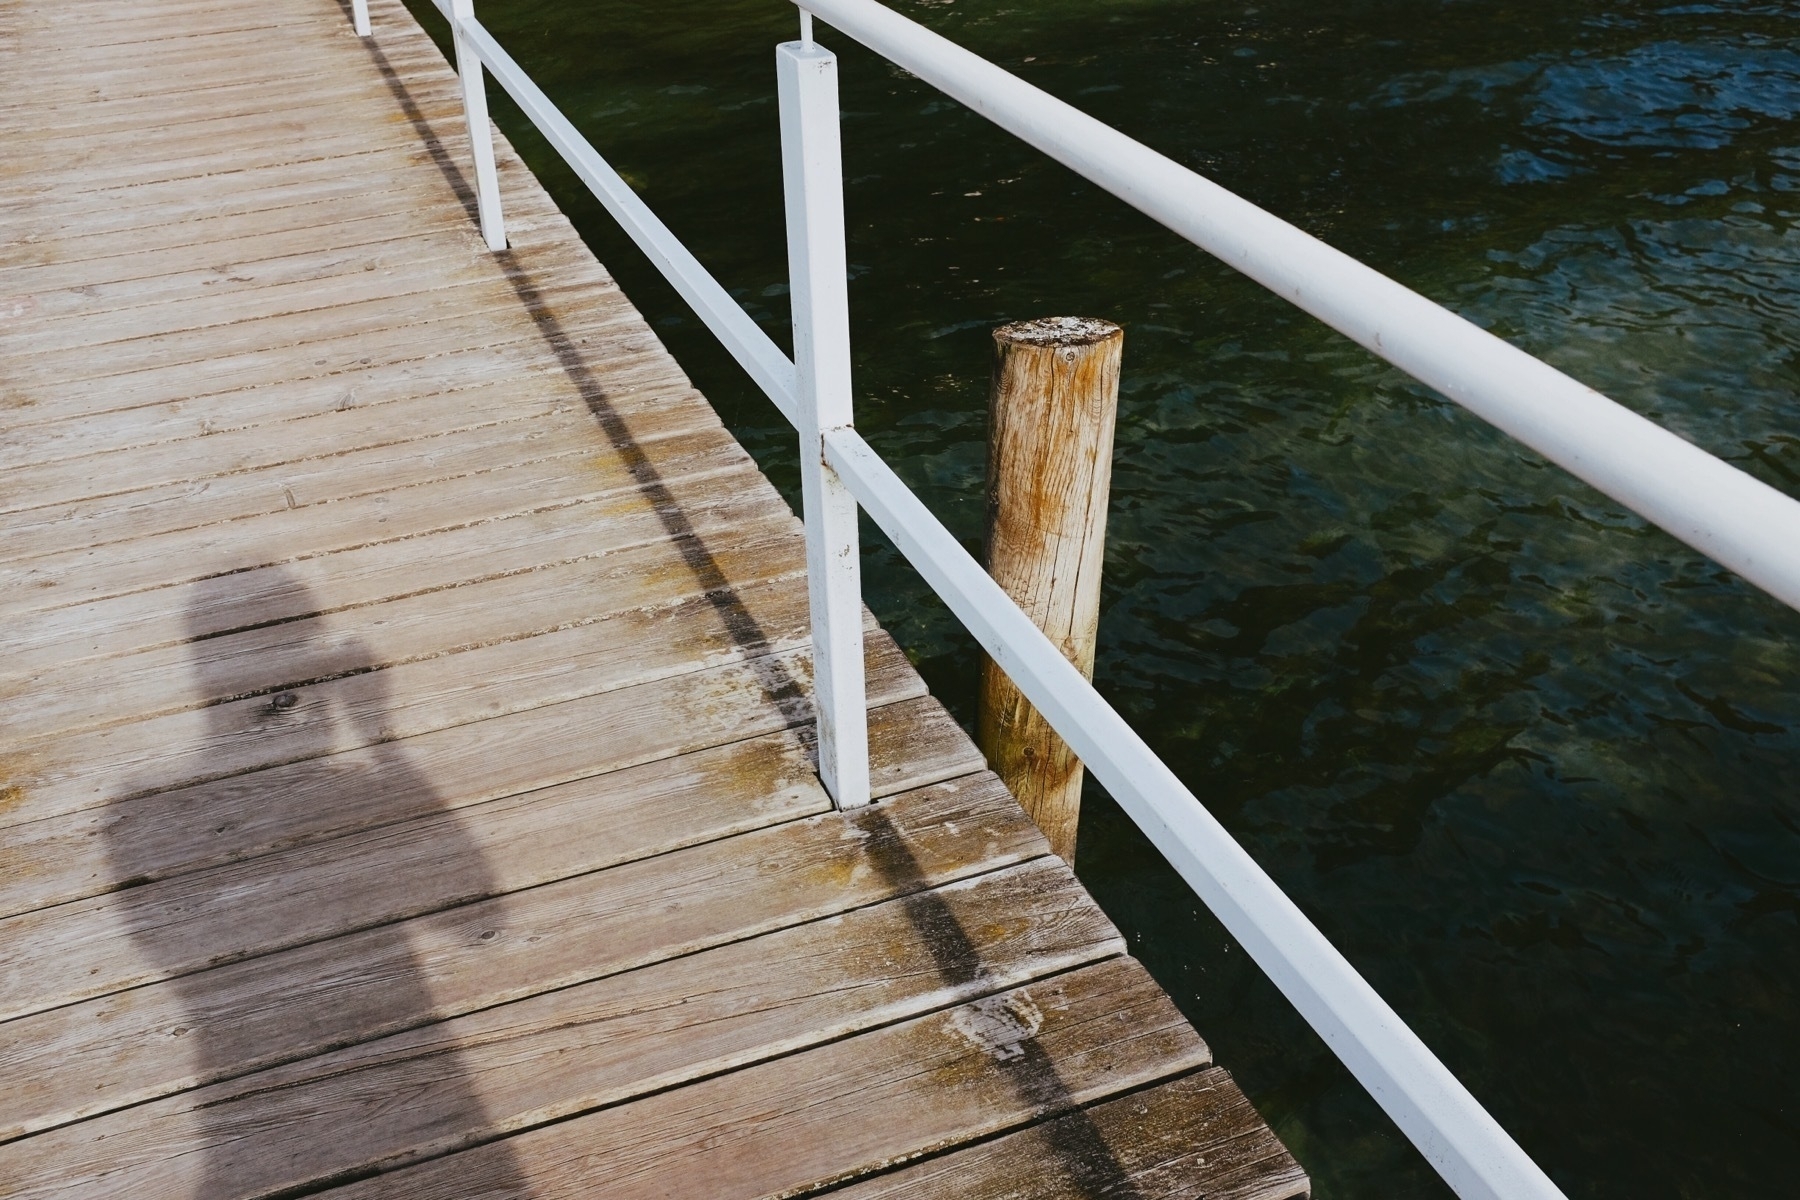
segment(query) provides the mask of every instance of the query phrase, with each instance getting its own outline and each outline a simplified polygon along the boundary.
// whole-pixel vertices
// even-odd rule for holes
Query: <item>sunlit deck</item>
[[[800,525],[511,150],[499,148],[511,249],[492,255],[476,231],[455,75],[401,6],[378,2],[367,42],[333,0],[0,1],[6,164],[0,206],[0,1195],[23,1196],[509,1196],[1298,1197],[1307,1179],[886,636],[869,624],[868,685],[876,805],[841,815],[818,784],[811,755],[807,587]]]

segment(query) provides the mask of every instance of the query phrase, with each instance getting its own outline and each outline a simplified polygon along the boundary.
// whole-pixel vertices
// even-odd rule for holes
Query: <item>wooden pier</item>
[[[1192,1197],[1279,1200],[1306,1194],[1306,1177],[872,619],[867,668],[877,805],[834,813],[811,765],[805,557],[798,523],[508,146],[499,147],[511,249],[490,254],[476,231],[456,77],[402,6],[377,0],[367,42],[335,0],[1,0],[0,243],[0,1197],[776,1197]]]

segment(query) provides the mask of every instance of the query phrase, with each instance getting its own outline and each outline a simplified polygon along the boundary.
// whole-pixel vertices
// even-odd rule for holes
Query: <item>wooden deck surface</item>
[[[201,1197],[313,1194],[422,1197],[1193,1197],[1277,1200],[1305,1193],[1305,1177],[886,637],[871,625],[869,672],[876,806],[834,814],[810,763],[806,592],[797,522],[509,148],[500,148],[511,251],[487,254],[474,228],[454,75],[402,7],[376,0],[374,40],[357,39],[335,0],[0,0],[0,170],[0,1197]]]

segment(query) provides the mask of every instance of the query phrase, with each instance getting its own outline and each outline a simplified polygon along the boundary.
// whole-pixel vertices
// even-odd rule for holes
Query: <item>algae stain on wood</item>
[[[15,784],[10,784],[0,788],[0,817],[4,817],[24,804],[26,793],[22,786]]]

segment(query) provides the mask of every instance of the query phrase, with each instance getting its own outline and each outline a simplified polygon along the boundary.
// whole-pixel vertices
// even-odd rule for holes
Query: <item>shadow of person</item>
[[[236,574],[196,584],[188,606],[192,698],[209,705],[201,736],[208,753],[232,759],[249,738],[261,763],[282,763],[283,724],[306,729],[311,746],[322,724],[334,735],[324,743],[355,748],[356,770],[320,756],[316,771],[290,763],[259,786],[256,769],[243,773],[209,810],[190,811],[177,835],[195,842],[197,859],[233,820],[232,806],[304,805],[309,787],[354,788],[369,825],[392,819],[386,797],[409,796],[407,819],[366,836],[345,828],[301,851],[271,854],[159,882],[169,902],[126,907],[133,946],[180,1002],[189,1078],[201,1084],[167,1153],[197,1200],[292,1194],[492,1138],[496,1126],[453,1038],[414,1036],[419,1045],[344,1063],[344,1048],[429,1024],[445,1015],[407,918],[493,895],[500,890],[480,848],[400,742],[385,741],[380,727],[390,700],[374,653],[352,633],[333,631],[325,618],[290,619],[319,609],[306,585],[287,580],[288,652],[260,656],[273,664],[245,698],[245,669],[230,635],[210,636],[199,616],[230,600]],[[482,1154],[481,1178],[469,1180],[469,1194],[528,1195],[510,1153]],[[131,846],[108,843],[118,880],[130,878]],[[393,1061],[410,1055],[416,1064],[402,1089],[394,1084]],[[197,970],[196,947],[225,965]],[[353,709],[340,698],[352,677],[358,685]]]

